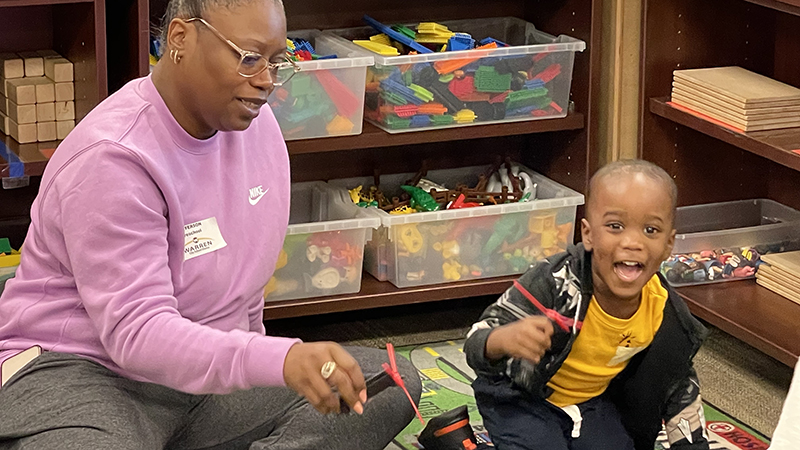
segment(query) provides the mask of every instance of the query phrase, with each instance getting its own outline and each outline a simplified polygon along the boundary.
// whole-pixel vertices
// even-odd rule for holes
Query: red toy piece
[[[382,366],[387,373],[391,376],[395,383],[397,385],[403,389],[414,409],[416,414],[422,425],[426,424],[404,383],[397,369],[394,348],[391,343],[387,343],[387,351],[390,363],[391,364],[383,363]]]
[[[314,72],[323,88],[335,105],[339,114],[345,117],[351,117],[357,112],[361,105],[362,101],[354,95],[352,91],[346,86],[328,70],[320,70]]]
[[[543,71],[536,75],[531,78],[534,79],[539,79],[546,83],[550,82],[557,76],[561,73],[561,64],[552,64]]]
[[[471,207],[475,207],[482,206],[478,203],[472,202],[465,202],[465,196],[462,192],[446,209],[459,209]]]

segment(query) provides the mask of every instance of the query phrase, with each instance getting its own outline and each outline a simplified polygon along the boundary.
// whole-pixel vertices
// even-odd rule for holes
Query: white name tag
[[[201,221],[185,225],[185,236],[184,261],[224,248],[228,245],[223,238],[219,229],[216,218],[212,217]]]

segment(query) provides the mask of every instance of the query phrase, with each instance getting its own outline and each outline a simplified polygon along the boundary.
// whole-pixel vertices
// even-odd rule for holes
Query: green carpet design
[[[467,404],[470,412],[471,423],[479,440],[490,441],[482,424],[482,420],[475,404],[470,384],[475,375],[468,365],[462,349],[463,341],[447,341],[438,343],[397,348],[397,353],[409,359],[418,370],[423,381],[423,390],[419,408],[423,417],[427,420],[453,408]],[[756,432],[706,403],[704,407],[711,450],[764,450],[768,449],[768,440]],[[385,450],[414,450],[422,448],[417,442],[417,437],[424,427],[415,419],[395,439]],[[655,450],[665,450],[669,448],[665,435],[661,435],[657,441]]]

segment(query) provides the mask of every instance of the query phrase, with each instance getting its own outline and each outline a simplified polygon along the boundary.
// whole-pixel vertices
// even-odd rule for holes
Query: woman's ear
[[[582,241],[587,252],[592,250],[592,244],[591,227],[589,223],[585,217],[581,221],[581,231]]]
[[[181,52],[186,49],[187,37],[190,32],[190,25],[183,20],[175,17],[168,26],[168,29],[166,42],[168,50]]]

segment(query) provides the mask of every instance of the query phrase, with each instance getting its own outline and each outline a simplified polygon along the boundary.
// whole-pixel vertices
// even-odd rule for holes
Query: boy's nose
[[[644,246],[642,241],[642,237],[637,233],[633,231],[628,231],[622,234],[622,246],[627,249],[636,250],[641,250]]]

